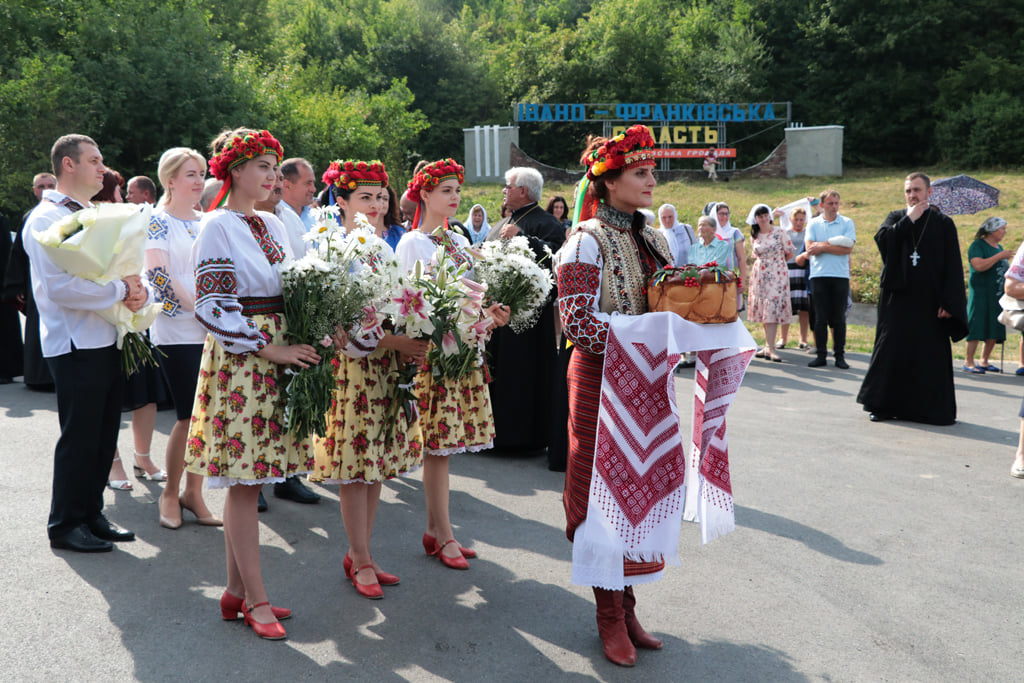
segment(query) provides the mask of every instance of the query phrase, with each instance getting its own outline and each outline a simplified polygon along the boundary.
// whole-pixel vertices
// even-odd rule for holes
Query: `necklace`
[[[929,224],[931,215],[929,212],[924,226],[920,234],[914,243],[914,249],[909,257],[912,262],[912,266],[917,267],[920,256],[917,249]]]
[[[512,225],[519,227],[519,221],[526,217],[528,215],[534,210],[538,208],[539,204],[535,203],[532,207],[517,218],[510,216],[508,222]]]

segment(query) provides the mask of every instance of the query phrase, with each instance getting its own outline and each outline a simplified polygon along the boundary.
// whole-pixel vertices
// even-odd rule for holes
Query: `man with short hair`
[[[845,360],[846,316],[850,274],[850,257],[856,237],[855,227],[852,220],[839,214],[840,196],[836,190],[829,190],[823,193],[822,214],[812,219],[806,230],[806,251],[810,259],[809,276],[811,303],[814,308],[814,334],[816,350],[816,358],[807,364],[811,367],[826,366],[828,329],[832,329],[835,368],[848,369],[849,365]]]
[[[934,425],[950,425],[957,419],[951,343],[964,338],[968,334],[966,297],[959,239],[954,221],[928,202],[931,192],[930,179],[923,172],[909,174],[904,182],[906,208],[890,213],[874,236],[882,261],[875,343],[870,363],[857,398],[873,422],[889,419],[902,419]]]
[[[155,183],[149,178],[145,176],[135,176],[128,180],[125,200],[129,203],[138,204],[146,204],[155,205],[157,200],[157,189]]]
[[[52,190],[56,189],[56,177],[50,173],[45,172],[36,174],[33,178],[32,183],[33,192],[38,202],[42,199],[42,195],[45,190]]]
[[[55,449],[52,497],[48,528],[51,547],[79,552],[112,551],[111,541],[134,541],[134,534],[108,521],[103,514],[103,493],[116,447],[120,421],[123,381],[115,327],[95,313],[122,301],[133,313],[146,304],[150,295],[138,274],[103,285],[67,274],[52,261],[34,236],[77,210],[91,205],[90,198],[102,188],[105,168],[100,150],[92,139],[83,135],[66,135],[56,140],[50,156],[57,181],[56,189],[44,191],[41,203],[32,211],[23,230],[23,242],[30,259],[32,288],[39,309],[42,349],[55,381],[61,434]]]
[[[304,253],[306,245],[302,238],[314,225],[315,220],[309,206],[316,192],[314,169],[308,161],[302,158],[291,158],[281,162],[280,171],[283,180],[282,191],[282,200],[278,207],[277,213],[288,230],[289,238],[298,255]]]
[[[496,329],[487,347],[491,358],[492,381],[489,386],[495,423],[495,449],[512,451],[541,451],[550,445],[553,428],[553,401],[555,390],[556,360],[554,310],[550,301],[544,306],[536,325],[520,334],[506,327]],[[548,251],[557,251],[565,240],[565,230],[557,218],[539,205],[543,189],[543,177],[535,168],[515,167],[505,172],[506,186],[504,192],[511,214],[499,222],[488,234],[486,240],[507,239],[519,235],[526,237],[538,263],[549,270],[552,266]]]

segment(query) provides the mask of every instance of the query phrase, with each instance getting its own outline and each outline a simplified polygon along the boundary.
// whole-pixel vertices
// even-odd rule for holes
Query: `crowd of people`
[[[211,143],[209,159],[193,148],[171,147],[159,159],[156,183],[142,175],[126,181],[105,165],[97,142],[83,135],[64,135],[51,148],[53,174],[41,173],[32,182],[38,201],[7,250],[4,297],[25,314],[24,355],[17,313],[0,316],[0,382],[22,375],[30,388],[56,390],[61,434],[56,446],[48,534],[52,548],[101,553],[135,537],[103,514],[103,488],[132,488],[116,449],[121,411],[132,411],[135,474],[164,483],[157,519],[162,528],[179,529],[186,510],[203,526],[223,526],[227,572],[220,606],[223,619],[243,619],[260,638],[283,639],[290,610],[270,603],[260,567],[258,512],[267,508],[261,486],[273,483],[275,496],[306,504],[320,500],[300,479],[337,485],[347,543],[343,572],[360,596],[377,600],[400,579],[373,560],[372,533],[383,482],[422,469],[425,518],[422,548],[448,568],[466,570],[477,553],[456,540],[449,510],[451,456],[495,447],[505,452],[547,452],[550,468],[566,471],[564,500],[569,541],[586,527],[596,452],[610,436],[597,428],[603,366],[613,314],[647,314],[646,285],[659,268],[712,263],[739,272],[739,307],[764,328],[766,343],[755,355],[780,363],[794,317],[811,367],[826,366],[829,329],[835,367],[843,370],[854,223],[839,213],[840,195],[834,189],[775,208],[759,203],[749,210],[744,231],[732,225],[726,202],[707,203],[693,229],[669,203],[652,213],[655,163],[650,129],[636,125],[615,138],[591,137],[580,161],[588,169],[573,204],[557,195],[542,206],[543,176],[532,167],[507,170],[499,220],[478,203],[457,221],[464,170],[453,158],[419,164],[404,192],[394,190],[381,161],[336,161],[318,193],[316,169],[305,159],[288,157],[271,133],[243,128],[223,132]],[[280,265],[307,252],[316,206],[337,206],[342,232],[352,233],[363,215],[405,271],[443,273],[439,260],[473,270],[481,243],[523,236],[537,263],[553,271],[557,285],[534,327],[520,332],[509,328],[510,308],[490,301],[478,320],[489,336],[487,361],[455,380],[431,371],[428,341],[390,326],[376,331],[337,329],[329,341],[340,353],[331,363],[335,384],[325,435],[301,439],[283,427],[279,405],[288,370],[320,364],[322,350],[287,338]],[[1024,246],[1015,256],[1000,247],[1006,221],[986,220],[970,249],[970,300],[965,294],[954,222],[928,204],[929,178],[913,173],[905,182],[906,209],[890,214],[875,236],[884,264],[875,349],[858,398],[873,421],[897,418],[944,425],[956,420],[950,340],[969,339],[965,372],[994,372],[988,358],[1006,330],[994,321],[1005,273],[1007,294],[1024,285]],[[67,273],[54,263],[34,236],[82,207],[121,201],[152,206],[142,272],[103,285]],[[631,667],[639,649],[662,647],[636,620],[634,585],[659,579],[667,558],[615,556],[616,579],[593,582],[599,632],[608,660]],[[125,377],[118,363],[115,328],[95,312],[121,301],[132,312],[155,302],[161,309],[148,334],[160,364]],[[156,412],[161,403],[176,411],[162,469],[149,457]],[[391,408],[402,366],[419,368],[413,383],[419,418]],[[228,489],[221,518],[204,502],[203,487]],[[1024,478],[1024,405],[1021,446],[1011,473]]]

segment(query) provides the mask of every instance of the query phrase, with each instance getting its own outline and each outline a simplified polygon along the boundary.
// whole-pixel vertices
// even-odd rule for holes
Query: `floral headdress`
[[[447,158],[428,164],[419,171],[408,184],[407,197],[412,201],[420,203],[422,191],[433,191],[441,182],[451,179],[457,179],[460,185],[464,182],[465,169],[452,158]]]
[[[257,134],[234,135],[224,146],[209,162],[211,173],[216,179],[223,181],[223,185],[219,193],[210,206],[211,210],[221,205],[230,190],[231,182],[230,170],[251,159],[268,154],[274,154],[277,158],[279,164],[283,157],[283,149],[279,141],[266,130],[262,130]]]
[[[334,160],[322,175],[322,181],[327,185],[346,190],[354,190],[359,186],[373,186],[388,187],[389,178],[384,165],[380,160],[374,160],[369,162],[353,160],[346,161]]]
[[[643,165],[654,165],[654,151],[655,141],[649,128],[639,123],[608,140],[590,153],[587,163],[587,176],[592,181],[609,171],[633,168]]]
[[[592,217],[596,211],[597,198],[587,191],[591,183],[610,171],[630,169],[646,165],[655,166],[654,148],[655,143],[651,130],[645,125],[637,124],[608,140],[589,153],[584,161],[587,166],[586,174],[577,187],[574,205],[573,225]]]

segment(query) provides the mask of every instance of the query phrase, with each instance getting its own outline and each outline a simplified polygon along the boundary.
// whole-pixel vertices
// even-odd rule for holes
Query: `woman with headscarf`
[[[755,260],[752,269],[749,295],[750,303],[747,320],[751,322],[760,322],[764,326],[766,341],[764,348],[755,355],[776,362],[781,362],[781,358],[775,353],[775,342],[778,325],[789,322],[792,316],[789,286],[789,272],[786,262],[793,252],[793,246],[786,232],[772,224],[771,209],[765,204],[756,204],[746,220],[750,226]]]
[[[707,214],[716,219],[716,236],[732,242],[736,257],[735,262],[740,274],[740,280],[737,284],[737,290],[739,298],[738,311],[743,309],[742,293],[748,282],[748,272],[743,234],[739,229],[731,225],[730,218],[730,209],[724,201],[707,205]]]
[[[471,244],[474,245],[484,241],[491,228],[489,224],[485,208],[480,204],[474,204],[470,211],[465,226],[469,234]]]
[[[989,357],[996,344],[1004,342],[1006,337],[1006,327],[996,319],[1002,310],[998,302],[1003,292],[1005,274],[1009,266],[1008,260],[1014,256],[1014,252],[1001,248],[1000,241],[1005,236],[1007,223],[1002,217],[990,217],[980,226],[968,251],[969,270],[968,301],[968,329],[964,370],[971,373],[1000,372],[998,367],[990,364]],[[983,339],[984,344],[979,365],[974,362],[978,344]]]
[[[668,241],[674,257],[674,265],[681,266],[687,263],[691,246],[697,243],[697,239],[691,226],[680,222],[676,209],[673,205],[667,203],[660,206],[658,211],[659,227]]]

